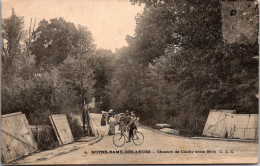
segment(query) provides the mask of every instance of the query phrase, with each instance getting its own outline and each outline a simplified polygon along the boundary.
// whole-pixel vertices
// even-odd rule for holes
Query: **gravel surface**
[[[32,163],[23,163],[23,160],[20,160],[19,164],[128,164],[192,164],[202,164],[217,163],[221,164],[228,163],[254,163],[258,162],[258,142],[246,142],[211,140],[190,139],[178,136],[163,134],[140,126],[138,130],[144,134],[145,139],[142,145],[137,146],[131,142],[126,144],[122,147],[117,147],[112,143],[113,136],[107,136],[108,126],[99,126],[99,129],[104,136],[102,140],[95,144],[85,147],[80,148],[74,151],[48,159],[38,160]],[[100,114],[90,114],[97,125],[99,125],[101,116]],[[116,131],[118,132],[118,126],[116,126]]]

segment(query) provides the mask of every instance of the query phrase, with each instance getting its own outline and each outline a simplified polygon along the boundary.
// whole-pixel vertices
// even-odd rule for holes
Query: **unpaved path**
[[[127,163],[132,164],[165,164],[169,163],[174,164],[186,163],[184,164],[197,163],[203,164],[216,163],[256,163],[258,160],[258,143],[254,142],[221,141],[219,140],[206,140],[192,139],[176,136],[161,134],[152,130],[139,127],[139,130],[145,135],[145,141],[141,146],[137,146],[132,143],[126,144],[122,147],[119,148],[114,146],[112,139],[113,137],[107,135],[108,130],[108,126],[102,127],[98,127],[104,135],[105,135],[101,141],[93,145],[81,148],[70,153],[55,157],[43,161],[39,161],[29,164],[123,164]],[[100,115],[96,114],[91,115],[98,126],[100,123]],[[116,154],[116,150],[121,150],[125,153]],[[23,164],[22,159],[18,164]],[[169,152],[167,153],[161,153],[163,152]]]

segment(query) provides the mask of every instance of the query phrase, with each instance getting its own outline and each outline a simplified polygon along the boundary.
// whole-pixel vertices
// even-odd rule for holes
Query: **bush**
[[[69,115],[67,115],[69,124],[71,129],[72,134],[75,140],[77,140],[84,136],[83,131],[83,129],[78,120],[79,119],[74,119]]]
[[[28,118],[31,122],[31,124],[34,124],[33,130],[33,134],[38,147],[38,149],[42,149],[43,150],[58,146],[59,144],[55,133],[51,123],[49,117],[52,113],[49,111],[41,111],[43,112],[38,112],[33,114],[31,113],[28,117]],[[68,114],[66,114],[68,119],[68,121],[74,140],[77,140],[84,136],[82,126],[80,126],[78,119],[74,119]],[[37,125],[37,130],[36,128]]]
[[[59,144],[57,139],[53,128],[51,127],[53,126],[42,126],[40,127],[39,125],[40,130],[36,131],[33,132],[35,140],[37,144],[38,149],[44,150],[54,147],[58,146]]]
[[[12,81],[7,84],[7,83],[2,84],[2,114],[17,112],[25,113],[30,125],[38,127],[38,130],[33,130],[34,135],[39,149],[47,149],[54,146],[58,146],[58,142],[50,121],[49,117],[50,115],[63,113],[66,114],[70,110],[76,110],[78,106],[79,97],[77,96],[75,91],[70,87],[61,79],[51,73],[35,74],[32,78],[25,80],[17,76],[13,76]],[[75,120],[69,121],[73,135],[77,140],[81,135],[81,128]]]
[[[38,111],[28,114],[30,115],[26,117],[33,128],[32,131],[36,142],[39,150],[40,149],[43,150],[51,148],[56,146],[59,145],[58,141],[51,123],[49,117],[51,114],[51,112],[47,110],[48,111]]]
[[[45,111],[49,111],[53,114],[58,113],[64,108],[68,107],[73,108],[77,107],[79,99],[74,90],[70,87],[65,84],[63,80],[58,80],[54,78],[52,74],[48,73],[44,73],[42,74],[36,75],[32,78],[28,80],[24,80],[18,77],[14,77],[12,84],[7,84],[2,86],[2,112],[3,114],[15,112],[22,112],[28,115],[31,113],[35,113]]]

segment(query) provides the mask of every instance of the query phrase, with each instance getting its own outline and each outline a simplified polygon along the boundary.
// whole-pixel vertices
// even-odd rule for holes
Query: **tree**
[[[32,52],[35,56],[36,64],[37,67],[49,70],[53,68],[59,68],[59,73],[62,78],[66,79],[67,84],[69,85],[81,95],[81,87],[83,91],[83,97],[86,101],[91,99],[93,85],[91,63],[92,55],[95,48],[91,32],[88,31],[87,27],[79,25],[77,28],[73,23],[67,22],[62,18],[49,20],[51,21],[49,22],[45,20],[40,21],[39,26],[33,33]],[[81,86],[81,76],[83,82]]]
[[[21,50],[20,49],[20,43],[24,37],[25,34],[23,28],[24,28],[24,24],[23,17],[18,17],[15,13],[13,8],[12,10],[12,15],[8,18],[2,20],[2,46],[1,55],[2,53],[2,68],[3,74],[11,73],[10,70],[12,68],[13,62],[14,59]]]
[[[159,122],[164,122],[169,123],[171,116],[179,117],[179,127],[191,130],[201,130],[204,125],[210,109],[233,109],[240,113],[258,113],[256,96],[258,88],[258,79],[257,75],[258,65],[256,60],[258,47],[257,43],[243,45],[239,44],[227,44],[223,42],[221,27],[221,1],[205,1],[201,0],[189,1],[151,0],[129,0],[134,4],[145,3],[145,8],[143,13],[137,15],[136,20],[137,24],[134,36],[129,36],[126,38],[129,46],[117,52],[119,58],[115,64],[114,76],[108,87],[112,107],[119,110],[126,109],[134,110],[140,115],[144,122],[150,125]]]
[[[73,23],[67,22],[62,18],[57,19],[56,17],[55,19],[51,19],[50,22],[49,22],[45,20],[40,21],[38,28],[34,31],[32,36],[33,40],[31,47],[32,51],[32,54],[34,54],[36,59],[36,64],[38,67],[42,67],[47,68],[51,66],[57,66],[61,64],[68,56],[74,53],[72,49],[76,47],[77,42],[75,42],[77,39],[77,29]]]
[[[95,83],[94,86],[95,90],[95,94],[94,95],[96,99],[96,101],[101,103],[101,106],[100,106],[102,110],[108,110],[110,105],[106,87],[110,82],[113,77],[113,72],[115,69],[114,63],[115,59],[115,54],[110,50],[103,49],[99,49],[95,51],[92,65]]]
[[[78,96],[81,96],[81,81],[80,76],[81,78],[81,74],[80,67],[79,69],[80,63],[79,58],[71,57],[73,56],[68,56],[64,61],[64,63],[63,64],[59,66],[59,74],[66,84],[68,86],[76,92]],[[83,98],[86,102],[90,101],[94,92],[94,88],[93,87],[95,82],[93,78],[93,72],[87,59],[85,56],[82,62],[82,70],[83,70],[82,74],[83,94]],[[80,101],[78,101],[78,104],[82,104],[80,99]]]

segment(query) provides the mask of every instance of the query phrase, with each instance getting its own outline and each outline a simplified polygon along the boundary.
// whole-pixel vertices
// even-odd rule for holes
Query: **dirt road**
[[[258,160],[258,143],[254,142],[240,142],[230,141],[208,140],[202,140],[192,139],[176,136],[161,134],[152,130],[141,128],[138,129],[144,134],[145,138],[144,142],[141,146],[137,146],[132,143],[125,144],[124,146],[119,148],[113,145],[112,137],[107,135],[108,130],[108,126],[102,127],[100,125],[99,129],[104,135],[103,139],[99,142],[93,145],[79,149],[70,153],[55,157],[43,161],[39,161],[30,164],[122,164],[126,163],[133,164],[178,164],[183,163],[187,164],[194,163],[239,163],[256,163]],[[98,126],[100,123],[100,115],[92,114],[92,117]],[[22,164],[22,160],[18,163]]]

